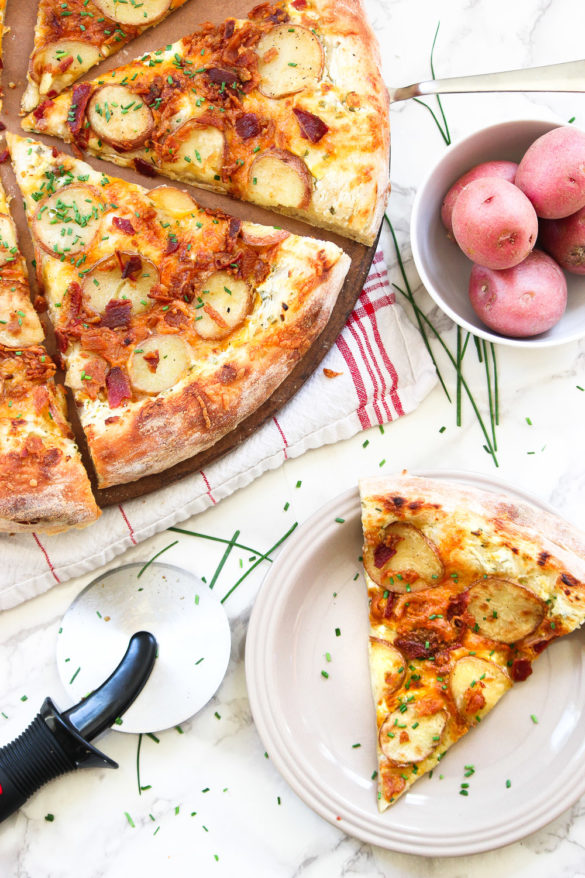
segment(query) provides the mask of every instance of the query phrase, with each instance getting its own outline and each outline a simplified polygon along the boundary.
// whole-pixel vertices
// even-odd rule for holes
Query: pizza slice
[[[273,4],[260,4],[243,20],[230,19],[220,25],[205,24],[195,33],[45,102],[23,120],[25,130],[54,135],[118,164],[133,167],[147,175],[158,173],[273,208],[370,245],[379,231],[389,188],[389,99],[380,71],[379,49],[359,0],[294,0]]]
[[[77,80],[92,67],[118,51],[150,27],[158,23],[188,0],[65,0],[39,0],[33,50],[27,75],[28,83],[21,102],[23,112],[31,112],[42,101],[52,98]]]
[[[25,200],[39,274],[67,372],[66,383],[73,390],[100,487],[130,481],[165,469],[214,444],[260,406],[292,370],[326,325],[350,264],[349,257],[333,243],[292,235],[280,228],[249,223],[197,205],[186,192],[164,186],[150,190],[105,175],[85,163],[36,142],[7,135],[16,176]]]
[[[381,812],[407,791],[416,780],[435,767],[455,742],[481,721],[513,684],[525,680],[532,672],[532,663],[555,639],[569,633],[585,621],[585,537],[561,519],[509,497],[446,481],[403,476],[363,480],[360,486],[364,540],[363,558],[368,589],[370,630],[369,649],[371,680],[377,721],[378,801]]]
[[[56,367],[43,346],[43,331],[36,312],[31,304],[25,262],[18,249],[15,227],[10,215],[4,191],[0,184],[0,531],[11,532],[31,530],[48,533],[58,532],[72,526],[86,526],[100,515],[66,417],[65,392],[53,379]]]

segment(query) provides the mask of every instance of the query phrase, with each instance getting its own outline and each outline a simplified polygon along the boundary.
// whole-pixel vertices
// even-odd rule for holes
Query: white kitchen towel
[[[274,416],[245,441],[210,466],[148,496],[106,509],[99,520],[87,528],[53,536],[33,534],[0,535],[0,611],[44,592],[56,584],[102,566],[129,547],[209,507],[266,472],[312,448],[346,439],[370,426],[388,423],[414,410],[436,383],[436,373],[421,337],[394,299],[382,253],[377,252],[364,288],[340,336],[319,367],[296,395]]]

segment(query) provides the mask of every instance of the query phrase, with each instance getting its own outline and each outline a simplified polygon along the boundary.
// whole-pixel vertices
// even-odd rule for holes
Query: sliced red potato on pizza
[[[147,29],[163,20],[172,12],[184,4],[188,0],[65,0],[39,0],[33,51],[30,59],[27,77],[28,84],[22,99],[22,112],[30,112],[45,101],[50,100],[75,82],[92,67],[121,49]]]
[[[109,486],[158,472],[214,444],[260,406],[291,371],[326,325],[351,261],[336,244],[249,223],[200,206],[186,193],[168,186],[148,190],[107,175],[68,155],[60,154],[35,141],[8,135],[14,170],[25,200],[37,264],[66,372],[66,384],[73,390],[100,486]]]
[[[585,621],[585,537],[561,519],[512,498],[444,481],[402,475],[363,480],[360,485],[364,542],[363,556],[369,599],[369,649],[371,680],[377,725],[378,801],[380,810],[385,810],[443,758],[450,747],[488,714],[510,687],[532,674],[532,663],[555,639],[569,633]]]
[[[53,379],[56,367],[43,346],[44,333],[39,318],[31,303],[25,262],[18,248],[15,228],[4,191],[0,184],[0,532],[32,531],[54,533],[75,526],[86,526],[100,515],[66,417],[65,392]]]
[[[389,101],[381,75],[378,47],[359,1],[339,5],[330,0],[294,1],[257,6],[245,20],[231,19],[217,26],[205,24],[195,33],[46,101],[23,120],[24,129],[54,135],[116,163],[136,168],[146,175],[160,174],[223,192],[300,218],[371,245],[380,227],[389,187]]]

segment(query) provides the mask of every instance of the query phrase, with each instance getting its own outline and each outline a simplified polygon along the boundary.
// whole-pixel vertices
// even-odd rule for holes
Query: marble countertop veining
[[[517,878],[574,878],[585,875],[585,798],[536,833],[505,848],[468,857],[443,859],[393,853],[358,841],[321,819],[291,790],[272,765],[253,724],[246,689],[244,655],[247,622],[267,564],[260,565],[225,602],[234,637],[227,677],[212,702],[184,726],[141,741],[140,783],[151,788],[139,794],[136,770],[137,736],[108,733],[97,744],[121,765],[119,771],[82,771],[46,786],[0,828],[0,877],[7,878],[121,878],[125,876],[241,876],[245,878],[332,878],[346,876],[400,878],[490,878],[495,874]],[[484,450],[482,434],[467,402],[463,407],[463,427],[456,427],[454,410],[439,385],[414,413],[390,426],[292,459],[183,526],[227,538],[238,528],[245,544],[266,550],[296,521],[303,522],[320,506],[386,460],[385,469],[465,469],[506,480],[554,504],[565,516],[585,529],[585,392],[585,341],[531,353],[501,346],[497,349],[501,416],[498,431],[498,471]],[[438,20],[441,24],[435,52],[437,76],[477,73],[577,59],[584,56],[585,4],[572,0],[364,0],[382,48],[384,75],[395,86],[429,78],[429,53]],[[58,586],[43,596],[0,615],[1,745],[16,736],[36,713],[46,694],[58,700],[62,691],[55,664],[55,641],[63,612],[96,572]],[[419,180],[445,147],[429,113],[414,102],[392,107],[392,195],[389,209],[416,298],[453,348],[455,332],[420,287],[410,255],[408,233],[411,204]],[[444,97],[444,106],[454,140],[482,125],[519,117],[559,118],[585,128],[585,96],[536,94]],[[164,560],[208,576],[215,568],[224,549],[219,543],[165,532],[136,547],[114,562],[144,561],[177,538]],[[483,367],[470,354],[465,373],[486,418],[487,398]],[[241,574],[238,559],[232,554],[217,583],[223,594]],[[400,281],[391,238],[384,228],[382,244],[393,280]],[[438,360],[452,391],[455,377],[439,351]]]

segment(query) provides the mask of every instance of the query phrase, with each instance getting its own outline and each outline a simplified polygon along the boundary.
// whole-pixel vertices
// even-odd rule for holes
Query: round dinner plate
[[[395,851],[430,856],[466,855],[506,845],[534,832],[567,810],[585,791],[585,660],[582,635],[575,633],[558,641],[540,656],[530,679],[515,685],[492,713],[449,751],[442,763],[382,815],[377,808],[375,721],[369,678],[367,594],[359,558],[362,540],[359,494],[355,487],[325,505],[291,537],[264,581],[251,615],[246,646],[246,677],[254,721],[271,760],[294,791],[319,815],[355,838]],[[555,511],[532,496],[485,477],[460,473],[423,473],[423,475],[504,493],[548,511]]]

